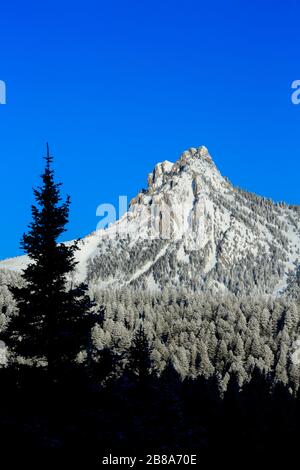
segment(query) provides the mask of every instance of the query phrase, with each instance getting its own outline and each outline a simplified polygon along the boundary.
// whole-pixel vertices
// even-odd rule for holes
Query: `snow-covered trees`
[[[299,305],[288,300],[260,299],[255,300],[248,297],[240,299],[234,296],[223,296],[216,299],[209,295],[171,289],[153,293],[137,291],[128,288],[117,290],[95,290],[94,295],[96,301],[105,312],[104,321],[93,329],[94,348],[98,351],[109,348],[124,356],[124,367],[134,337],[142,319],[144,331],[151,344],[151,357],[152,367],[159,376],[170,361],[182,378],[202,376],[208,378],[214,374],[219,374],[224,388],[233,372],[237,375],[240,385],[249,380],[254,369],[259,369],[262,373],[273,375],[274,379],[289,385],[293,388],[298,387],[300,379],[300,370],[293,365],[292,355],[294,351],[294,344],[300,333],[300,312]]]

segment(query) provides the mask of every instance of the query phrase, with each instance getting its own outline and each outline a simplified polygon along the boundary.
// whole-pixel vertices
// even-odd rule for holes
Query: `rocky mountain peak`
[[[181,286],[195,290],[208,290],[221,292],[270,294],[283,292],[287,286],[290,272],[294,272],[300,252],[300,215],[294,209],[279,205],[260,197],[233,187],[227,179],[222,176],[205,146],[188,148],[174,163],[167,161],[158,163],[148,177],[148,189],[141,191],[131,203],[129,211],[117,224],[105,233],[99,247],[99,252],[91,257],[88,272],[89,279],[102,285],[127,285],[160,290],[162,286],[174,287]],[[113,261],[114,269],[104,273],[101,266],[104,258],[106,267]],[[107,253],[107,240],[111,243],[112,251]],[[117,227],[119,236],[115,236]]]
[[[228,292],[239,294],[277,295],[286,291],[291,278],[299,265],[300,249],[300,209],[276,203],[234,187],[221,175],[205,146],[188,148],[173,164],[167,160],[157,164],[148,177],[148,189],[140,192],[130,203],[129,211],[119,220],[107,228],[82,239],[77,255],[79,263],[79,280],[87,279],[90,285],[105,288],[109,286],[118,287],[128,285],[135,288],[154,289],[183,287],[197,291]],[[0,262],[0,268],[19,271],[28,261],[25,256],[17,259]]]
[[[202,160],[202,162],[205,162],[212,163],[212,158],[208,150],[205,146],[201,146],[197,148],[193,147],[192,147],[182,153],[178,160],[178,161],[174,164],[179,166],[187,164],[191,165],[195,163],[198,160]]]
[[[207,148],[204,146],[197,147],[199,148],[192,147],[183,152],[175,163],[173,163],[167,160],[157,164],[153,170],[148,176],[148,191],[154,191],[160,189],[166,182],[185,171],[196,174],[207,173],[207,169],[215,166]]]
[[[165,180],[165,176],[171,173],[174,164],[168,161],[163,161],[165,162],[158,163],[155,167],[153,171],[148,175],[148,188],[151,189],[155,189],[161,186]]]

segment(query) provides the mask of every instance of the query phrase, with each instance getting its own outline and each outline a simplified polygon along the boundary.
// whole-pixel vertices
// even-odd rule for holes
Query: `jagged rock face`
[[[281,294],[286,288],[289,280],[299,262],[300,254],[300,208],[277,204],[263,198],[235,188],[219,172],[206,148],[202,147],[186,150],[174,164],[166,161],[157,165],[148,178],[148,189],[141,192],[131,201],[129,212],[109,228],[82,240],[79,254],[79,278],[87,278],[92,287],[100,287],[129,285],[139,288],[157,289],[182,286],[190,289],[217,292],[229,291],[238,294]]]
[[[157,289],[182,286],[192,289],[251,294],[277,294],[285,290],[290,271],[295,271],[300,251],[300,208],[289,208],[235,188],[220,174],[206,148],[201,147],[186,150],[175,163],[165,162],[158,164],[148,178],[148,190],[140,193],[127,214],[114,226],[102,233],[98,249],[89,259],[87,273],[90,283],[100,286],[132,285],[138,288]]]
[[[148,189],[149,191],[157,189],[162,186],[168,177],[168,176],[172,170],[173,165],[171,162],[165,161],[164,162],[157,164],[154,169],[153,172],[148,175]]]

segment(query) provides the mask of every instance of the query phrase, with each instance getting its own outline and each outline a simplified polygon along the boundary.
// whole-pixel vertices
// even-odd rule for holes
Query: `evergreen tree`
[[[84,284],[74,287],[68,287],[68,277],[74,271],[76,264],[74,254],[77,249],[77,243],[67,245],[63,243],[58,243],[59,237],[65,232],[69,214],[70,199],[68,196],[65,202],[61,202],[60,188],[61,184],[54,181],[54,172],[51,166],[53,160],[49,153],[49,148],[47,144],[46,166],[42,178],[42,185],[33,191],[37,205],[32,205],[32,219],[28,233],[23,236],[21,246],[28,256],[30,261],[22,275],[24,286],[20,287],[12,287],[11,291],[18,307],[19,314],[12,317],[6,333],[7,341],[13,352],[30,364],[47,365],[50,377],[58,373],[58,369],[74,362],[77,354],[86,347],[89,335],[90,313],[92,305],[86,293],[87,288]]]
[[[152,350],[151,350],[148,339],[146,335],[142,324],[141,324],[134,336],[129,352],[129,358],[128,362],[129,370],[139,377],[141,381],[149,376],[151,371],[151,358],[150,360]]]

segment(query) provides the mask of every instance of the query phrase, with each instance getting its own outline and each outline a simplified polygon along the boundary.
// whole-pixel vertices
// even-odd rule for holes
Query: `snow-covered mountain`
[[[87,279],[91,286],[104,287],[117,287],[127,285],[139,288],[158,289],[165,287],[184,287],[195,290],[230,292],[238,294],[269,294],[276,295],[284,292],[299,264],[300,256],[300,206],[288,206],[284,203],[276,204],[267,199],[234,187],[229,181],[220,174],[206,148],[202,146],[185,151],[174,164],[166,161],[158,164],[148,178],[148,188],[140,192],[130,203],[129,211],[118,221],[105,230],[100,230],[82,239],[77,257],[79,262],[77,276],[80,280]],[[0,268],[19,271],[29,262],[25,256],[0,262]]]

